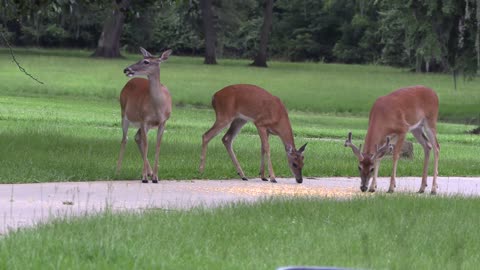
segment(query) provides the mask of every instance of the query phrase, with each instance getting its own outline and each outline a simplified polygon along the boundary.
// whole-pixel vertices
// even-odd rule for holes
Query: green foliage
[[[55,44],[57,44],[63,40],[67,39],[69,37],[69,33],[64,29],[63,28],[56,25],[48,25],[45,30],[45,34],[42,37],[43,44],[45,44],[45,46],[51,46]]]
[[[127,213],[115,214],[108,212],[89,217],[59,219],[34,229],[22,229],[8,235],[0,241],[0,269],[43,269],[48,268],[75,269],[276,269],[281,266],[296,265],[332,266],[365,269],[477,269],[480,262],[480,246],[478,225],[480,221],[480,202],[478,198],[452,198],[410,195],[391,195],[387,196],[361,196],[346,200],[314,198],[280,198],[266,199],[258,204],[240,203],[223,206],[214,210],[203,208],[184,211],[157,209],[148,210],[143,213]]]
[[[274,19],[272,37],[272,53],[281,55],[293,61],[301,61],[310,59],[318,61],[333,61],[332,49],[335,42],[341,34],[340,27],[343,14],[336,14],[332,12],[325,11],[322,1],[309,0],[305,1],[296,1],[280,0],[275,2]]]
[[[462,73],[471,76],[476,74],[479,56],[475,47],[477,35],[476,1],[437,0],[421,1],[385,0],[372,1],[364,0],[276,0],[273,11],[273,26],[269,41],[268,49],[270,58],[297,61],[313,61],[355,63],[378,63],[409,68],[416,71],[433,71]],[[92,48],[97,45],[104,19],[111,8],[111,1],[82,1],[72,0],[36,1],[31,5],[26,1],[4,0],[5,7],[0,14],[0,23],[15,45]],[[158,1],[133,1],[128,10],[121,42],[124,49],[131,52],[136,51],[140,45],[154,51],[171,47],[177,54],[190,55],[201,55],[204,51],[204,41],[199,0],[181,1],[168,0]],[[217,38],[217,57],[251,58],[257,51],[259,32],[263,19],[263,0],[214,0],[213,4],[214,26]]]
[[[196,25],[200,23],[198,10],[189,4],[188,1],[168,2],[156,1],[149,8],[145,8],[130,15],[127,20],[122,38],[122,43],[125,49],[131,52],[137,52],[140,46],[153,51],[159,51],[168,48],[172,49],[178,54],[194,54],[202,48],[203,42],[199,36],[200,28]]]
[[[429,1],[410,1],[405,5],[405,1],[389,0],[380,1],[381,19],[382,25],[380,29],[382,40],[385,45],[383,52],[383,62],[387,64],[400,65],[407,65],[418,71],[447,71],[462,72],[466,74],[476,73],[477,69],[475,48],[476,20],[473,15],[477,7],[472,1],[469,8],[465,7],[467,1],[454,1],[450,0],[440,1],[435,0]],[[402,56],[402,49],[405,53]]]
[[[345,23],[342,27],[342,37],[338,40],[333,49],[333,52],[336,58],[342,62],[347,63],[356,63],[375,62],[375,60],[378,56],[381,48],[378,45],[379,41],[379,37],[377,33],[377,23],[375,22],[377,15],[371,12],[374,9],[370,5],[370,9],[354,15],[350,22]]]

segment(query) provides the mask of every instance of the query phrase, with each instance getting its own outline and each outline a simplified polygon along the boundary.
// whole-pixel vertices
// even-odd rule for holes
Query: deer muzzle
[[[300,169],[299,171],[295,171],[294,174],[296,181],[296,182],[300,184],[303,183],[303,179],[302,172]]]
[[[123,70],[125,71],[123,71],[126,76],[131,77],[136,73],[129,67],[128,67]]]

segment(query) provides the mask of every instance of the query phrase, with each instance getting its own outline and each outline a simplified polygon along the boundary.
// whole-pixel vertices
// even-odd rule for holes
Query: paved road
[[[22,184],[0,184],[0,234],[5,234],[10,230],[22,227],[31,226],[57,216],[67,216],[98,212],[108,208],[115,210],[134,210],[150,208],[185,209],[201,205],[209,207],[236,201],[254,201],[263,197],[279,195],[288,196],[310,196],[343,198],[360,195],[358,178],[313,178],[305,180],[303,184],[297,184],[294,179],[278,179],[279,183],[275,184],[255,179],[249,181],[231,180],[162,181],[158,184],[142,184],[138,181],[110,181]],[[438,194],[443,195],[459,194],[469,196],[480,196],[480,178],[440,177]],[[420,185],[419,177],[398,178],[396,192],[416,192]],[[380,178],[378,182],[378,192],[384,193],[388,188],[389,178]]]

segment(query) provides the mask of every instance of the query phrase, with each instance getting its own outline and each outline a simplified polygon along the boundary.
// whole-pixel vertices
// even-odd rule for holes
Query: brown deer
[[[410,131],[423,148],[425,153],[421,187],[418,192],[423,193],[427,185],[428,170],[430,151],[433,147],[434,153],[434,164],[433,179],[431,193],[436,195],[437,189],[437,182],[439,153],[440,147],[436,135],[436,125],[438,114],[439,101],[437,95],[433,90],[423,86],[412,86],[405,88],[399,89],[385,96],[378,98],[375,102],[370,112],[368,129],[365,140],[363,152],[358,148],[351,142],[352,136],[351,131],[348,135],[348,138],[345,143],[345,147],[351,147],[359,162],[358,170],[360,171],[361,183],[360,191],[365,192],[373,172],[373,179],[369,188],[369,192],[374,192],[377,186],[376,181],[381,158],[388,152],[393,149],[393,167],[388,192],[392,194],[396,185],[395,180],[398,160],[406,134]],[[390,139],[393,141],[394,145],[390,144]]]
[[[252,121],[256,127],[261,140],[261,152],[260,175],[262,180],[267,181],[264,171],[265,167],[264,159],[266,154],[267,158],[270,181],[276,183],[275,175],[273,169],[270,156],[270,148],[268,140],[270,134],[278,135],[283,142],[287,156],[289,166],[296,179],[297,183],[303,183],[302,172],[304,158],[303,154],[306,144],[296,150],[294,142],[293,133],[290,123],[287,111],[281,100],[258,86],[245,84],[238,84],[225,87],[214,94],[211,102],[216,114],[216,120],[213,125],[203,136],[201,159],[199,170],[201,173],[204,171],[207,146],[210,140],[218,134],[221,130],[230,125],[229,129],[223,137],[222,140],[237,170],[237,172],[243,180],[247,180],[232,148],[233,141],[242,128],[248,121]]]
[[[125,75],[129,77],[136,75],[146,75],[149,79],[141,78],[134,78],[128,81],[121,91],[120,100],[123,134],[117,168],[117,175],[120,170],[126,143],[129,125],[132,125],[138,128],[135,139],[143,159],[142,183],[148,183],[148,176],[150,176],[153,183],[158,183],[158,162],[161,142],[166,122],[170,116],[172,106],[171,101],[171,96],[166,86],[162,85],[160,81],[160,63],[166,61],[170,55],[172,51],[170,50],[165,51],[160,57],[155,57],[143,48],[140,48],[144,58],[138,62],[124,69]],[[150,128],[157,128],[157,139],[155,157],[155,163],[153,171],[147,158],[148,148],[147,134]]]

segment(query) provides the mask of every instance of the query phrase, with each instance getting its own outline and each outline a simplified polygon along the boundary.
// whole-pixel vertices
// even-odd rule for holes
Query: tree
[[[216,57],[216,33],[214,23],[212,7],[212,0],[200,0],[202,20],[203,22],[203,29],[205,41],[205,57],[204,64],[217,64]]]
[[[112,58],[121,57],[120,52],[120,39],[127,11],[130,5],[130,0],[113,0],[112,5],[112,10],[109,16],[105,20],[102,32],[98,41],[97,49],[95,51],[92,56],[97,57],[103,57]]]
[[[382,0],[380,6],[382,40],[384,44],[383,52],[395,52],[403,58],[402,62],[409,66],[417,72],[426,71],[432,71],[452,72],[455,78],[457,73],[468,75],[475,73],[477,68],[475,44],[476,28],[474,21],[474,16],[471,16],[473,5],[471,0],[459,1],[438,1],[434,0],[426,1],[413,0],[406,3],[402,0]]]
[[[265,0],[264,17],[263,23],[260,35],[260,40],[259,49],[254,59],[254,61],[251,65],[259,67],[267,67],[267,55],[268,41],[272,26],[273,8],[273,0]]]
[[[477,72],[478,74],[478,69],[480,66],[480,0],[476,0],[476,14],[475,18],[477,23],[476,26],[476,33],[475,44],[476,52],[477,68]]]

